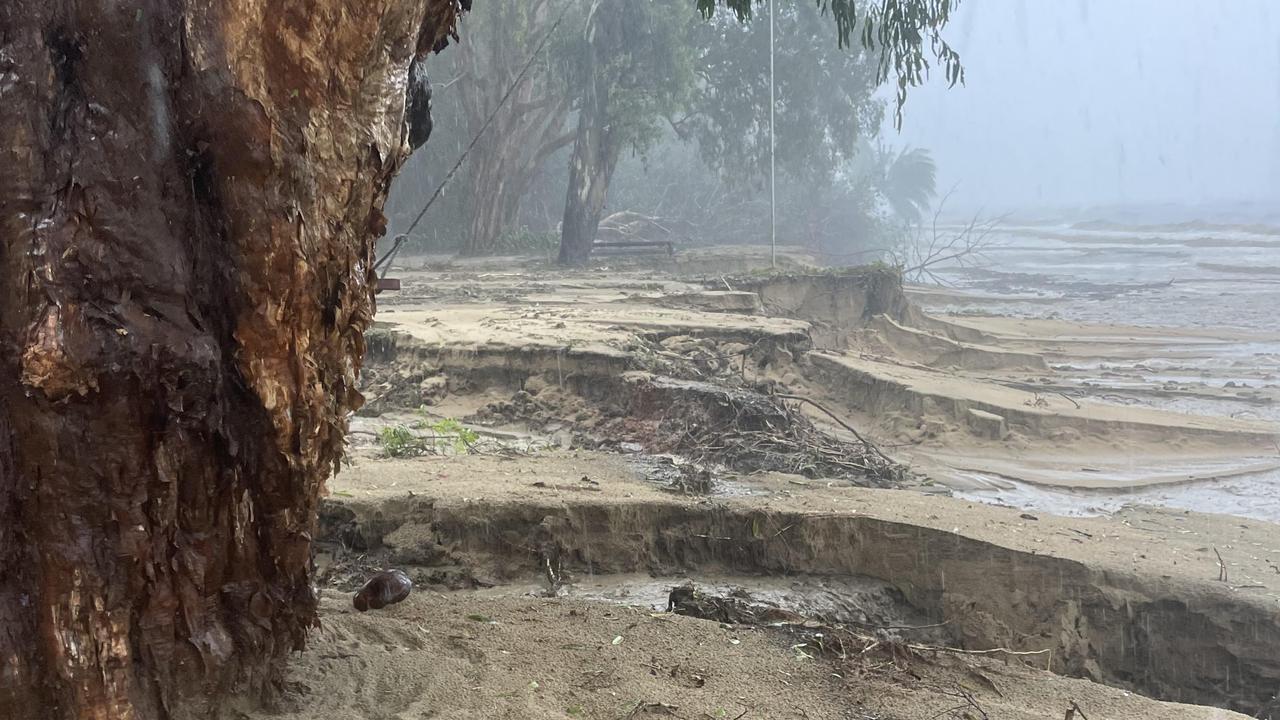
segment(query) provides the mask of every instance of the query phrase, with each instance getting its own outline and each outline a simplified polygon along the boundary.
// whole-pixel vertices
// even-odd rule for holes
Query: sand
[[[893,318],[857,318],[875,297],[823,306],[829,276],[813,287],[796,286],[797,303],[772,302],[763,315],[718,273],[704,282],[687,273],[725,268],[726,253],[700,251],[659,267],[610,258],[609,267],[565,274],[503,258],[398,271],[406,291],[382,297],[368,375],[372,414],[357,420],[353,464],[331,481],[331,506],[348,509],[368,527],[386,526],[387,541],[402,559],[421,546],[443,554],[460,576],[484,576],[499,585],[481,592],[422,586],[404,603],[376,613],[356,614],[343,592],[324,590],[321,628],[295,659],[280,697],[267,710],[246,701],[225,710],[235,720],[354,718],[857,718],[858,720],[936,720],[937,718],[1244,718],[1223,710],[1168,704],[1010,660],[927,652],[906,660],[877,651],[856,658],[815,656],[778,628],[734,628],[565,590],[570,597],[546,598],[522,593],[538,586],[530,543],[554,528],[564,551],[618,572],[654,574],[660,589],[673,555],[687,559],[687,575],[706,579],[734,552],[708,551],[713,542],[671,535],[705,522],[765,519],[754,572],[835,572],[854,566],[896,577],[921,602],[943,595],[940,607],[982,606],[964,618],[971,637],[1010,636],[1023,627],[1104,645],[1150,634],[1157,649],[1191,642],[1196,658],[1160,658],[1221,664],[1219,650],[1269,673],[1265,651],[1226,638],[1280,612],[1280,528],[1258,521],[1163,507],[1108,506],[1102,517],[1062,517],[941,495],[948,486],[976,496],[998,487],[1002,502],[1030,505],[1028,486],[1061,492],[1069,514],[1088,507],[1069,493],[1086,488],[1121,493],[1139,487],[1205,486],[1207,478],[1274,472],[1279,392],[1270,353],[1280,337],[1228,328],[1086,325],[1052,318],[927,317],[908,310]],[[773,474],[723,476],[711,497],[666,493],[638,468],[632,456],[570,448],[575,433],[610,399],[591,389],[634,367],[674,361],[689,372],[708,372],[706,359],[722,352],[741,379],[821,400],[896,456],[929,475],[928,486],[912,490],[865,490],[846,482]],[[420,401],[430,417],[480,420],[483,408],[514,393],[548,386],[566,417],[480,428],[487,444],[481,454],[380,459],[374,439],[379,428],[415,422]],[[1127,628],[1122,611],[1105,618],[1111,627],[1056,626],[1064,586],[1081,593],[1081,606],[1172,608],[1172,616],[1197,619],[1195,627]],[[913,291],[912,296],[933,303],[982,303],[981,292]],[[815,409],[804,412],[835,436],[846,432]],[[374,550],[342,562],[379,563],[387,557]],[[1115,678],[1115,673],[1078,665],[1072,672]],[[735,257],[746,271],[761,255]],[[1090,581],[1103,597],[1084,600]],[[866,546],[842,552],[850,537]],[[982,600],[992,587],[1008,597]]]
[[[479,597],[472,593],[438,594],[426,590],[387,610],[360,615],[351,610],[346,595],[326,594],[323,605],[324,626],[313,635],[311,647],[291,664],[284,695],[268,710],[228,707],[223,720],[416,720],[421,718],[538,720],[648,718],[720,719],[905,720],[975,717],[977,708],[1001,720],[1057,720],[1075,703],[1093,720],[1224,720],[1246,717],[1226,711],[1158,702],[1096,684],[992,660],[921,657],[895,667],[890,658],[875,653],[851,661],[810,656],[790,647],[791,639],[781,630],[721,627],[718,623],[632,608],[560,599]],[[969,693],[977,707],[970,706],[961,693]],[[949,710],[968,707],[968,716]]]

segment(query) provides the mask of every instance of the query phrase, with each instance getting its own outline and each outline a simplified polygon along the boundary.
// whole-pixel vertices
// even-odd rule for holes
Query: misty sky
[[[1245,200],[1280,202],[1280,0],[964,0],[947,33],[966,65],[967,85],[947,91],[940,77],[910,94],[901,135],[888,123],[885,136],[891,143],[928,147],[939,163],[939,188],[960,183],[952,206],[1004,211],[1016,208]]]

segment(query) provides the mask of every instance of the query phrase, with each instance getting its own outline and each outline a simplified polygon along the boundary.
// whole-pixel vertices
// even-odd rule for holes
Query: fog
[[[937,78],[909,96],[903,128],[894,142],[930,148],[938,162],[940,190],[957,186],[950,209],[985,208],[992,211],[1110,205],[1179,204],[1185,212],[1220,210],[1226,205],[1242,215],[1265,215],[1280,203],[1280,3],[1269,0],[1194,3],[1190,0],[1076,0],[1068,2],[1029,0],[971,0],[962,3],[947,33],[966,66],[967,86],[949,89]],[[895,133],[889,116],[884,133],[892,138]]]

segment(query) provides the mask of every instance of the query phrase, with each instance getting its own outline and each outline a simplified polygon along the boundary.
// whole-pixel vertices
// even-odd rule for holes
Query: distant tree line
[[[405,226],[489,118],[494,119],[445,194],[411,238],[420,248],[476,255],[532,251],[553,253],[562,264],[580,264],[588,258],[593,240],[618,230],[688,243],[756,243],[768,239],[768,21],[745,2],[725,2],[734,12],[715,15],[713,3],[698,3],[706,18],[690,10],[687,0],[489,0],[463,19],[463,42],[434,60],[434,133],[430,146],[409,162],[388,204],[393,229]],[[922,81],[925,56],[919,43],[948,19],[951,2],[894,0],[921,35],[913,42],[880,37],[874,25],[852,36],[844,22],[854,7],[846,2],[780,4],[777,10],[776,74],[779,242],[804,245],[835,257],[868,257],[897,243],[934,196],[934,165],[925,150],[895,151],[876,140],[888,103],[879,91],[892,74],[898,79],[898,109],[908,86]],[[932,51],[951,79],[960,79],[958,60],[944,42]],[[549,44],[522,77],[531,50],[554,27]]]

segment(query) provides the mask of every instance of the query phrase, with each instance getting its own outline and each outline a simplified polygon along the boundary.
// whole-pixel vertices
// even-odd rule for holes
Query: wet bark
[[[602,6],[597,2],[588,21],[588,37],[584,47],[582,75],[585,79],[577,121],[577,130],[569,170],[569,179],[562,225],[558,262],[562,265],[583,265],[589,260],[607,197],[608,187],[620,153],[620,144],[608,121],[610,84],[606,73],[596,71],[597,57],[607,52],[607,47],[597,47],[604,44],[605,33],[600,32],[595,21]]]
[[[481,255],[494,251],[501,235],[512,224],[519,205],[519,196],[515,191],[515,156],[519,146],[503,146],[503,140],[498,140],[484,148],[476,147],[475,163],[470,178],[468,193],[471,203],[471,218],[469,231],[462,249],[464,255]]]
[[[547,159],[557,150],[566,145],[575,135],[556,135],[563,124],[563,107],[558,116],[547,118],[543,131],[532,139],[538,146],[533,154],[522,144],[529,139],[511,135],[484,149],[476,159],[468,195],[472,203],[472,215],[470,231],[462,253],[469,255],[481,255],[495,250],[503,233],[515,228],[524,196]]]
[[[309,550],[318,496],[341,455],[347,412],[359,404],[356,379],[372,308],[370,267],[388,185],[406,150],[405,83],[410,61],[439,47],[460,9],[455,0],[157,0],[120,6],[107,0],[8,0],[0,10],[0,717],[13,720],[209,718],[219,697],[233,689],[269,690],[279,677],[280,662],[317,620]]]

